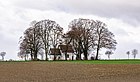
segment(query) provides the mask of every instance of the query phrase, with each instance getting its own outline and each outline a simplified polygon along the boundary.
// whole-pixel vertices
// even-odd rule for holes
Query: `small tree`
[[[4,61],[4,57],[6,54],[6,52],[2,52],[1,51],[0,56],[2,56],[2,60]]]
[[[130,51],[127,51],[126,54],[128,55],[128,59],[129,59]]]
[[[113,53],[110,49],[109,51],[106,51],[105,53],[108,57],[108,59],[110,59],[110,55],[114,54]]]
[[[132,52],[133,57],[134,55],[134,59],[135,59],[137,54],[138,54],[138,50],[137,49],[133,49]]]

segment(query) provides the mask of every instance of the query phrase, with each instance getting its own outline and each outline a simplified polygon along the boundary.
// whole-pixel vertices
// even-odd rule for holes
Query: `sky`
[[[140,51],[140,1],[138,0],[0,0],[0,38],[1,36],[0,43],[0,52],[4,51],[7,53],[5,57],[5,59],[18,59],[17,54],[19,50],[19,40],[20,36],[22,36],[24,31],[29,27],[30,23],[34,20],[38,21],[46,19],[55,20],[62,28],[63,26],[65,33],[68,29],[68,25],[73,19],[84,18],[96,20],[99,20],[107,24],[107,28],[112,32],[114,33],[116,39],[118,44],[117,43],[116,49],[113,55],[111,55],[111,58],[116,59],[123,59],[127,58],[127,54],[126,53],[127,51],[131,51],[134,49],[136,49]],[[101,58],[106,60],[107,56],[102,53]],[[140,52],[137,56],[137,58],[140,58]],[[130,54],[130,58],[133,58],[132,54],[131,56]]]

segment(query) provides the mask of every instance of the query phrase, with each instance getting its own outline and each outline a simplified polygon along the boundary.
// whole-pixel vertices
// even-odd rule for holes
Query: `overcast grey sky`
[[[5,51],[7,52],[6,57],[6,59],[17,59],[18,46],[19,37],[22,36],[25,29],[28,28],[31,21],[35,20],[40,21],[38,20],[48,19],[56,21],[59,24],[67,31],[69,22],[77,18],[85,18],[102,21],[107,24],[107,26],[111,32],[112,31],[115,35],[115,39],[116,39],[118,43],[117,48],[115,52],[116,53],[111,56],[113,58],[127,58],[126,51],[134,49],[136,49],[140,50],[140,1],[138,0],[0,0],[0,34],[1,38],[0,43],[0,53],[1,51]],[[108,58],[104,55],[102,55],[102,58]],[[138,54],[137,58],[140,58],[140,55]]]

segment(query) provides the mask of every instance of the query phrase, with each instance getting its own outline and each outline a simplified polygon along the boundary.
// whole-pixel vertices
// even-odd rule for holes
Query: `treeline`
[[[108,50],[115,50],[117,42],[116,41],[114,38],[114,34],[108,30],[107,26],[106,24],[102,22],[97,20],[95,21],[91,19],[86,19],[78,18],[80,19],[75,19],[70,22],[68,26],[69,30],[65,33],[63,32],[64,28],[62,27],[54,21],[47,19],[48,20],[35,21],[31,22],[31,23],[30,27],[25,30],[24,35],[20,37],[20,46],[19,48],[20,50],[18,54],[19,57],[24,57],[26,58],[29,54],[32,61],[33,60],[38,60],[38,55],[41,54],[45,54],[45,59],[48,60],[48,56],[50,48],[54,48],[54,49],[58,48],[58,45],[63,44],[68,45],[72,45],[73,49],[74,49],[74,53],[79,61],[81,58],[81,54],[83,54],[85,60],[88,60],[89,51],[91,50],[95,50],[96,54],[96,55],[95,59],[98,60],[99,54],[99,52],[101,48],[105,48]],[[53,55],[55,56],[53,57],[56,58],[57,55]],[[67,54],[66,52],[65,56]],[[66,57],[65,60],[67,59]]]

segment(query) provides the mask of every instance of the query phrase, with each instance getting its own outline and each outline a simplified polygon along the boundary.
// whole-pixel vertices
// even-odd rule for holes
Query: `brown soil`
[[[4,63],[0,63],[0,82],[140,82],[140,65],[119,65],[114,65],[106,64],[108,65],[102,64],[99,65],[95,64],[79,64],[67,63],[41,62],[14,62],[8,63],[10,62],[6,62]]]

